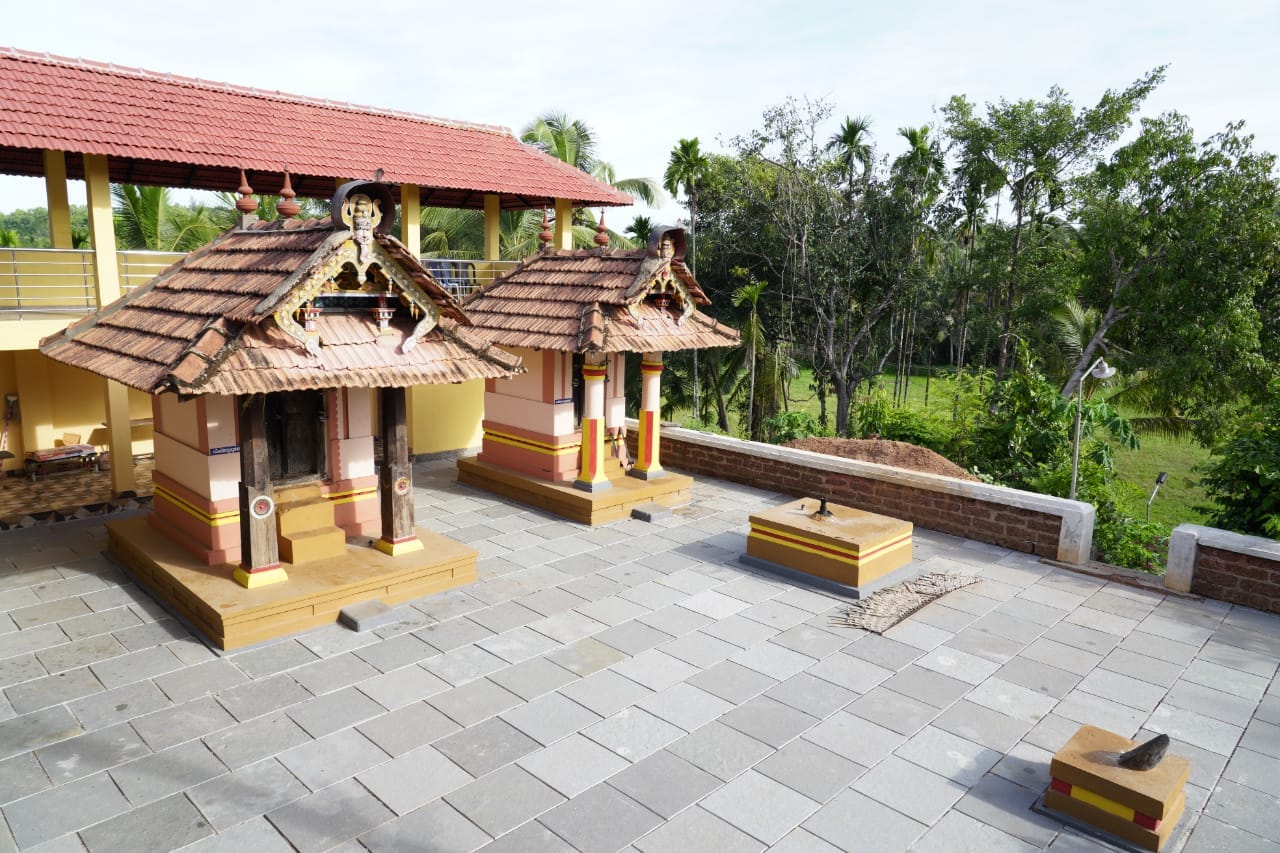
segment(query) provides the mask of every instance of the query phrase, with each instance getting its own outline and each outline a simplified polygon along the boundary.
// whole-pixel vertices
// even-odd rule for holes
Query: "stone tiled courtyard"
[[[651,524],[627,520],[592,530],[455,485],[452,465],[439,463],[418,467],[418,521],[480,550],[480,582],[400,609],[401,622],[363,635],[335,626],[221,657],[206,647],[100,555],[106,537],[99,521],[0,533],[0,849],[121,851],[430,850],[730,851],[749,850],[1093,850],[1099,843],[1029,809],[1046,785],[1050,755],[1085,721],[1131,737],[1167,731],[1190,764],[1187,851],[1280,850],[1280,618],[1214,602],[1177,599],[1053,568],[1029,556],[916,529],[916,557],[927,569],[977,572],[983,582],[947,595],[881,636],[835,625],[840,602],[756,575],[739,566],[750,511],[782,502],[780,496],[715,481],[697,483],[694,504]]]

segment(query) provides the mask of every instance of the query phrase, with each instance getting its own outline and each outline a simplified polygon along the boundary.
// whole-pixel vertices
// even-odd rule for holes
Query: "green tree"
[[[871,167],[874,150],[869,141],[871,120],[867,115],[857,117],[846,117],[837,132],[831,136],[826,145],[826,150],[834,154],[838,165],[843,172],[850,197],[852,199],[855,174],[859,168],[865,176]]]
[[[734,292],[733,303],[735,307],[749,307],[748,317],[741,330],[742,345],[747,353],[749,381],[747,412],[746,433],[752,440],[759,440],[756,427],[757,423],[754,417],[756,410],[756,364],[758,354],[767,347],[760,318],[759,305],[761,295],[767,286],[767,282],[752,279],[747,283],[742,285]]]
[[[190,252],[210,242],[221,230],[203,205],[184,206],[172,203],[168,188],[163,187],[111,184],[117,244],[119,248],[174,252]]]
[[[642,215],[636,215],[626,229],[626,233],[638,244],[642,245],[646,244],[655,225],[649,217]]]
[[[649,205],[653,205],[660,200],[660,190],[652,178],[617,178],[613,166],[599,157],[593,130],[581,120],[571,119],[564,113],[548,112],[537,117],[521,130],[521,140],[566,163],[599,179]]]
[[[684,191],[690,216],[688,262],[691,272],[696,273],[696,248],[698,193],[700,183],[705,179],[709,161],[701,152],[698,137],[681,139],[671,151],[664,175],[663,186],[673,197]],[[700,419],[701,411],[700,400],[701,394],[698,351],[694,350],[691,355],[692,360],[694,417]]]

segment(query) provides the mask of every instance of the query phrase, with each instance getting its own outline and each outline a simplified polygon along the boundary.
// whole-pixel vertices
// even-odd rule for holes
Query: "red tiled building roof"
[[[516,139],[507,129],[302,97],[0,47],[0,174],[43,175],[43,149],[68,151],[68,177],[83,178],[82,154],[106,155],[114,182],[235,191],[241,167],[258,193],[277,193],[286,168],[299,195],[327,198],[333,195],[335,179],[368,178],[381,168],[388,183],[420,185],[423,205],[479,208],[485,193],[501,194],[504,208],[546,207],[556,197],[591,206],[630,205],[631,197]]]
[[[369,310],[339,311],[319,315],[313,348],[304,347],[277,324],[277,311],[292,316],[293,294],[330,278],[354,252],[350,232],[327,220],[279,220],[232,230],[178,262],[146,284],[41,343],[41,351],[54,360],[95,373],[148,393],[233,394],[344,387],[399,387],[505,377],[521,370],[519,358],[493,346],[473,329],[455,300],[394,237],[380,233],[372,236],[382,264],[395,265],[435,306],[440,321],[414,345],[405,346],[417,322],[409,316],[392,318],[389,332],[381,333]]]

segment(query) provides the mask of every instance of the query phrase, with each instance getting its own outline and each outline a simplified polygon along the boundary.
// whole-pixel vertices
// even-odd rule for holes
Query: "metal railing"
[[[97,308],[96,281],[93,250],[80,250],[17,248],[0,248],[0,319],[17,320],[42,316],[87,313]],[[183,253],[133,251],[116,252],[122,290],[126,292],[145,283],[176,261],[184,257]]]
[[[0,320],[16,320],[42,316],[89,313],[97,307],[94,250],[35,249],[31,248],[0,248]],[[438,257],[421,259],[429,272],[458,299],[476,291],[516,265],[517,261],[500,260],[494,261]],[[122,291],[126,292],[143,284],[184,256],[180,253],[129,250],[117,252]]]

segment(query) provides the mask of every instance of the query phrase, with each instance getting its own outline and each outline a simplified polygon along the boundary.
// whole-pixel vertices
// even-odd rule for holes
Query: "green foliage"
[[[770,443],[777,444],[784,444],[793,440],[821,435],[823,431],[813,416],[804,411],[787,411],[778,413],[768,419],[764,424],[764,439]]]
[[[1019,371],[991,388],[970,430],[958,443],[960,465],[977,469],[1001,484],[1027,489],[1043,468],[1057,468],[1069,463],[1074,419],[1074,403],[1062,399],[1057,389],[1039,374],[1031,371]]]
[[[865,438],[878,435],[881,439],[905,442],[927,448],[949,458],[954,451],[954,430],[951,423],[922,411],[894,406],[882,388],[877,388],[862,402],[857,405],[855,419],[860,437]]]
[[[1271,401],[1253,416],[1244,420],[1227,440],[1214,449],[1212,459],[1206,467],[1203,483],[1210,497],[1218,503],[1218,508],[1210,510],[1211,524],[1245,534],[1280,538],[1280,381],[1272,383]]]
[[[0,238],[0,246],[15,247],[48,248],[50,244],[48,213],[46,209],[41,207],[14,211],[10,213],[0,213],[0,233],[7,235]],[[70,205],[70,215],[73,237],[77,231],[87,235],[87,208],[82,205]],[[77,246],[82,245],[81,241],[75,241]]]

